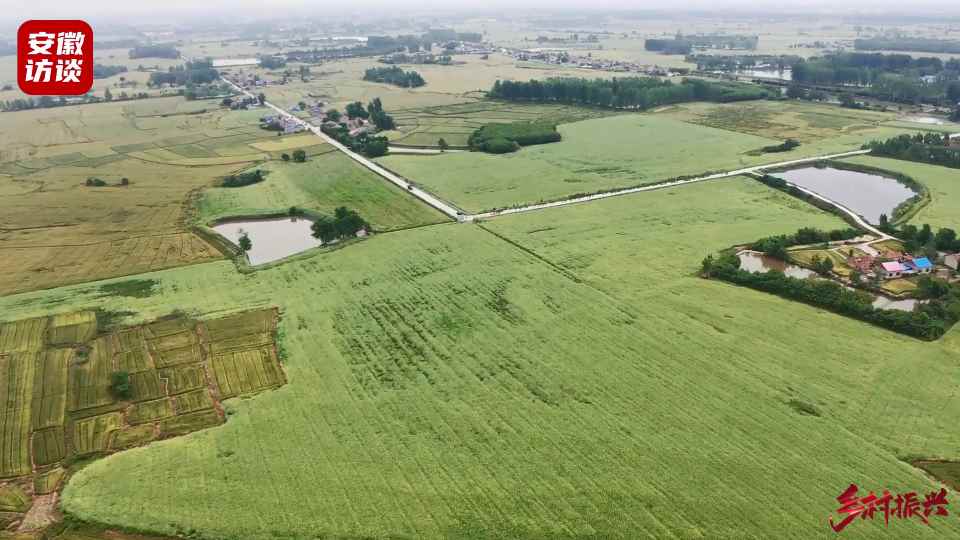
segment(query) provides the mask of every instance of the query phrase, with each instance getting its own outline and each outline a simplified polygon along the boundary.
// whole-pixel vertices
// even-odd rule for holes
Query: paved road
[[[848,152],[786,161],[750,167],[732,171],[683,180],[653,185],[630,188],[558,201],[537,204],[471,215],[467,216],[469,222],[475,219],[487,219],[500,216],[571,205],[618,196],[679,186],[711,180],[759,172],[768,169],[823,160],[854,156],[869,153],[868,149]],[[810,194],[820,199],[826,200],[822,196],[812,193]],[[860,217],[853,213],[854,219],[862,221]],[[840,208],[846,212],[851,212],[847,208]],[[874,230],[867,223],[868,230]],[[833,201],[826,201],[836,205]]]
[[[326,134],[318,127],[293,115],[287,111],[269,102],[263,104],[279,114],[293,120],[341,151],[360,164],[399,187],[455,220],[464,220],[465,217],[461,211],[453,205],[415,186],[405,179],[380,166],[366,157],[356,153]],[[254,95],[225,78],[221,79],[239,92],[249,97],[256,99]]]

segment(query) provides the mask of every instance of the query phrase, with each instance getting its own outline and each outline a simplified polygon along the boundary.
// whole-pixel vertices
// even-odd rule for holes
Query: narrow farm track
[[[478,219],[491,219],[496,217],[566,206],[648,191],[680,186],[736,176],[755,174],[768,169],[839,158],[868,154],[870,150],[858,150],[791,160],[755,166],[677,181],[623,189],[557,201],[548,202],[474,214],[467,214],[452,204],[416,186],[409,181],[375,163],[371,160],[354,152],[323,132],[319,127],[297,117],[268,101],[263,104],[285,117],[293,120],[341,151],[355,161],[455,220],[462,222],[471,222]],[[860,216],[844,206],[806,189],[798,187],[802,191],[835,206],[854,220],[865,229],[879,235],[881,239],[892,238],[868,223]],[[257,99],[254,95],[226,78],[221,79],[246,97]]]

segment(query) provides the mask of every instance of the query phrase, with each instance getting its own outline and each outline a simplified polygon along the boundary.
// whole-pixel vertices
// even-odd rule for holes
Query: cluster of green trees
[[[126,72],[128,71],[126,66],[118,65],[114,65],[94,64],[93,71],[93,75],[94,79],[99,79],[108,78],[117,74]]]
[[[353,151],[362,153],[369,157],[379,157],[387,154],[389,150],[389,145],[387,137],[383,136],[373,136],[366,133],[361,133],[356,136],[351,136],[347,127],[343,124],[338,124],[336,127],[325,125],[321,127],[323,132],[349,148]]]
[[[221,187],[241,187],[254,184],[263,181],[265,177],[264,173],[259,169],[254,169],[256,170],[229,175],[225,177],[221,183]]]
[[[935,261],[938,251],[954,253],[960,252],[960,242],[956,231],[950,228],[940,228],[935,233],[929,224],[924,224],[919,227],[911,224],[903,225],[897,228],[889,224],[881,228],[886,232],[897,237],[903,241],[905,251],[912,254],[921,254]]]
[[[367,69],[363,78],[364,80],[369,81],[387,83],[406,88],[414,88],[423,86],[427,83],[417,71],[406,71],[396,66],[390,67],[377,67]]]
[[[285,57],[275,56],[261,56],[259,60],[260,66],[266,69],[277,69],[282,68],[286,66],[287,60]]]
[[[857,87],[861,92],[877,98],[896,102],[911,103],[927,102],[941,104],[951,102],[955,104],[960,97],[960,60],[952,59],[945,62],[938,58],[930,57],[915,58],[904,54],[858,53],[837,53],[805,60],[801,59],[792,64],[792,81],[807,85],[832,85]]]
[[[468,139],[468,144],[471,150],[499,154],[513,152],[524,146],[561,141],[561,136],[555,124],[539,121],[532,122],[516,122],[508,124],[497,123],[487,124],[473,132]]]
[[[188,61],[184,65],[176,66],[172,66],[165,72],[160,71],[151,73],[148,81],[148,85],[158,87],[165,84],[171,86],[182,86],[188,84],[203,84],[210,83],[219,79],[219,74],[212,66],[211,62],[207,60],[200,60],[196,61]]]
[[[85,182],[86,187],[105,187],[109,185],[106,181],[98,177],[88,177]],[[122,177],[118,184],[118,185],[123,186],[127,186],[131,183],[127,177]]]
[[[730,252],[717,258],[709,256],[702,262],[702,272],[705,277],[719,279],[802,302],[871,323],[894,331],[925,340],[933,340],[942,336],[960,317],[960,287],[939,283],[935,286],[929,286],[924,289],[939,295],[920,305],[912,312],[874,308],[872,304],[873,298],[866,292],[847,288],[831,280],[812,280],[792,278],[779,271],[773,270],[763,273],[755,273],[740,269],[738,257]]]
[[[171,45],[143,45],[132,48],[129,52],[129,59],[146,58],[160,58],[177,59],[181,57],[180,51]]]
[[[904,51],[919,52],[960,54],[960,41],[930,38],[890,37],[859,38],[854,41],[854,49],[873,51]]]
[[[383,110],[383,106],[380,98],[375,98],[368,104],[367,109],[371,122],[381,131],[387,131],[395,129],[396,125],[393,117],[388,114]]]
[[[784,71],[791,68],[793,64],[801,60],[801,57],[794,55],[724,55],[696,54],[686,56],[686,61],[697,65],[697,69],[703,71],[734,71],[754,68],[759,65],[770,66],[774,69]]]
[[[302,163],[306,161],[307,156],[305,151],[301,149],[297,149],[292,152],[292,157],[290,154],[284,153],[281,154],[281,159],[286,162],[292,160],[297,163]]]
[[[111,373],[110,393],[117,399],[124,400],[131,399],[133,391],[129,372],[125,371],[117,371]]]
[[[645,39],[645,49],[649,51],[658,52],[665,54],[672,54],[677,55],[682,54],[686,55],[692,52],[693,44],[689,41],[671,38],[666,39],[656,38]]]
[[[784,261],[788,259],[787,249],[792,246],[818,244],[833,241],[847,240],[858,236],[863,233],[857,229],[849,228],[826,231],[810,227],[799,228],[796,233],[788,235],[778,235],[760,239],[749,245],[749,249],[762,252],[767,255]]]
[[[797,140],[788,138],[782,143],[778,145],[773,145],[762,147],[761,150],[764,153],[777,153],[790,151],[801,145]]]
[[[866,149],[870,149],[872,155],[884,156],[904,160],[933,164],[953,168],[960,168],[960,147],[949,147],[949,135],[928,132],[912,135],[904,134],[884,140],[873,140],[862,147]]]
[[[728,102],[768,98],[772,96],[768,90],[752,84],[684,78],[679,84],[653,77],[625,77],[609,79],[555,78],[523,82],[517,81],[496,81],[488,95],[493,98],[515,101],[552,102],[587,105],[612,108],[641,110],[668,104],[695,101]]]
[[[319,216],[311,226],[313,236],[325,243],[329,243],[337,239],[349,238],[354,236],[362,229],[370,229],[369,224],[355,211],[342,206],[335,209],[334,216]]]

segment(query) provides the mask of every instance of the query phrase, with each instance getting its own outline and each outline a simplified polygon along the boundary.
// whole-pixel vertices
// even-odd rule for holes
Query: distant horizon
[[[161,25],[190,25],[196,23],[198,18],[213,18],[215,22],[249,23],[258,21],[315,20],[323,16],[330,16],[374,21],[410,17],[502,16],[505,12],[516,14],[554,16],[606,13],[612,15],[642,14],[669,16],[690,16],[738,18],[763,17],[796,18],[806,16],[824,18],[861,18],[865,21],[897,17],[903,20],[902,24],[960,22],[960,4],[941,0],[918,0],[909,4],[888,0],[845,2],[841,5],[823,0],[811,0],[785,9],[772,2],[750,2],[746,0],[728,0],[720,3],[701,0],[689,0],[685,3],[665,2],[639,8],[610,1],[584,3],[576,1],[547,2],[543,0],[530,0],[526,3],[498,0],[475,5],[467,3],[455,7],[448,5],[437,7],[430,1],[414,0],[401,6],[387,0],[362,0],[348,6],[303,0],[280,0],[265,7],[261,2],[216,0],[198,6],[192,1],[174,0],[159,2],[120,3],[113,0],[95,0],[81,4],[64,0],[55,0],[38,5],[21,0],[0,0],[0,7],[5,15],[0,15],[0,24],[5,29],[29,19],[51,18],[55,19],[80,18],[105,24],[138,26]],[[369,9],[390,7],[391,16],[385,16],[382,11],[371,13]]]

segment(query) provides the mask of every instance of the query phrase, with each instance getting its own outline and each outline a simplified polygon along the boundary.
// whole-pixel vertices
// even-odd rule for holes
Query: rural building
[[[929,259],[924,257],[905,261],[903,265],[910,273],[923,274],[928,274],[933,270],[933,266]]]
[[[880,275],[886,279],[892,279],[901,277],[904,273],[906,269],[904,267],[900,262],[894,261],[881,263],[879,267]]]
[[[956,271],[958,270],[958,265],[960,265],[960,254],[949,254],[944,257],[943,261],[944,265],[953,270]]]
[[[949,140],[947,145],[951,148],[960,148],[960,136],[956,135],[952,135]]]

